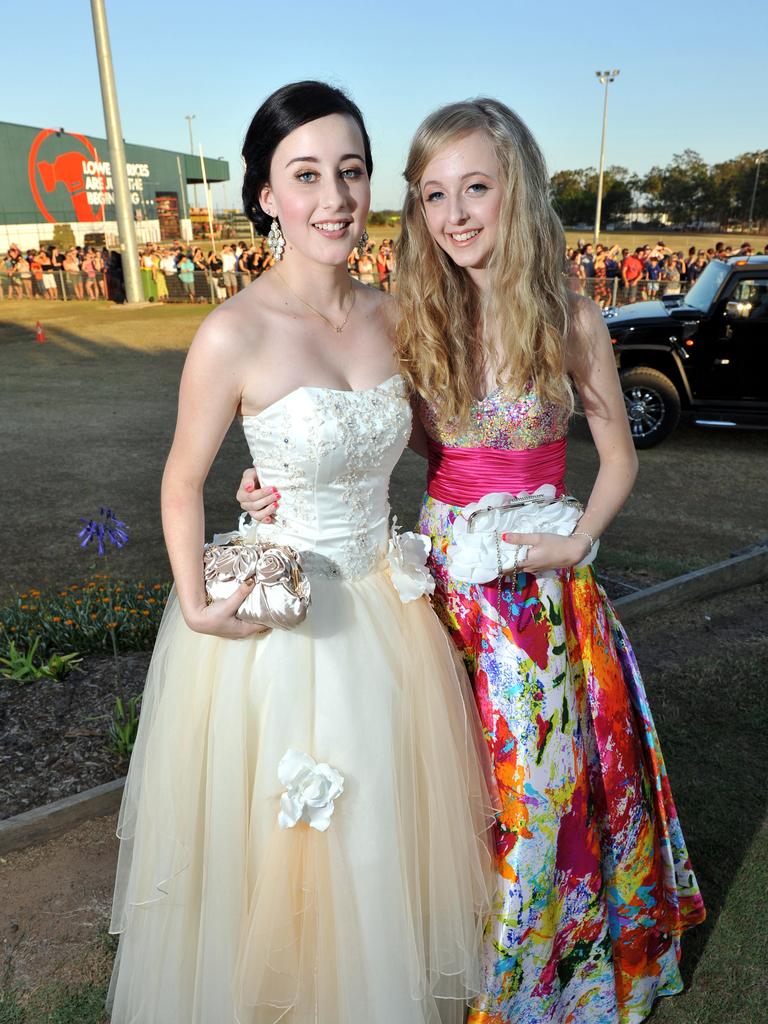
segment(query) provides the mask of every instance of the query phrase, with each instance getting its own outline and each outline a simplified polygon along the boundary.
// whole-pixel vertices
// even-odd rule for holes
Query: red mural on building
[[[36,204],[47,221],[55,224],[58,220],[49,211],[41,191],[53,193],[59,184],[64,185],[71,199],[75,220],[82,222],[103,221],[105,216],[104,204],[97,204],[94,209],[88,201],[86,186],[86,174],[82,164],[88,161],[99,162],[98,152],[87,137],[73,133],[64,133],[55,129],[44,129],[37,134],[30,148],[28,160],[28,172],[30,188]],[[78,142],[82,148],[75,148],[54,154],[47,160],[41,158],[40,149],[53,149],[43,145],[53,135],[64,135]],[[106,192],[106,181],[104,175],[97,175],[101,192]]]

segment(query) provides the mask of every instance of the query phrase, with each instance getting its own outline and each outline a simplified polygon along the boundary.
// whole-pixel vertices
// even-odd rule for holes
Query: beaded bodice
[[[420,417],[430,438],[441,446],[455,448],[491,448],[499,450],[523,450],[535,448],[561,440],[567,433],[569,416],[566,410],[556,404],[542,402],[533,391],[528,391],[518,397],[511,397],[503,386],[497,388],[484,398],[473,404],[470,421],[463,423],[443,419],[435,406],[421,401],[419,409]]]
[[[302,561],[308,574],[353,579],[365,576],[380,564],[387,550],[389,513],[388,492],[389,478],[410,436],[411,416],[402,378],[397,374],[375,387],[359,391],[343,391],[317,387],[299,387],[255,416],[243,416],[243,428],[262,487],[275,486],[282,496],[274,523],[260,525],[257,538],[291,545],[303,553]]]

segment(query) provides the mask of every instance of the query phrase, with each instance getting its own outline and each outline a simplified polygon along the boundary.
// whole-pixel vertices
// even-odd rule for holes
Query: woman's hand
[[[258,634],[271,631],[267,627],[237,619],[236,614],[240,606],[250,593],[254,584],[253,580],[246,580],[226,599],[215,600],[210,604],[196,609],[184,616],[189,628],[196,632],[228,639],[243,639]]]
[[[589,538],[581,534],[566,536],[549,533],[504,533],[501,540],[514,545],[528,546],[526,557],[518,562],[516,567],[518,571],[528,571],[534,573],[563,568],[571,568],[587,556],[592,546]],[[513,573],[516,566],[508,566],[504,571],[507,575]]]
[[[265,523],[273,523],[273,517],[279,505],[280,495],[275,487],[260,488],[256,469],[250,468],[243,473],[236,498],[242,509],[249,514],[255,520]]]

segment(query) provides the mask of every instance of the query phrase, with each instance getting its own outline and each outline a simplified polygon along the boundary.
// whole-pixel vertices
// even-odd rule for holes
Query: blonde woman
[[[568,290],[563,268],[564,236],[550,203],[548,175],[540,149],[522,121],[499,101],[483,99],[444,107],[428,117],[416,133],[405,172],[407,190],[398,255],[399,317],[397,348],[425,435],[411,440],[429,459],[428,487],[418,525],[432,541],[431,570],[437,584],[433,601],[469,668],[503,803],[496,830],[497,892],[483,957],[484,991],[470,1014],[471,1024],[637,1024],[649,1014],[657,996],[680,992],[680,935],[704,918],[704,909],[677,817],[647,698],[629,642],[589,564],[583,564],[631,491],[637,467],[607,331],[595,303]],[[562,536],[544,526],[499,537],[490,576],[469,583],[474,561],[457,574],[456,548],[478,499],[533,492],[546,484],[551,494],[564,495],[567,434],[576,389],[599,455],[600,468],[587,505],[571,533]],[[237,496],[264,517],[275,513],[264,492],[249,478]],[[533,524],[541,513],[532,505],[527,513]]]
[[[441,108],[423,122],[410,149],[400,245],[399,354],[425,429],[430,474],[419,528],[431,538],[436,604],[470,669],[504,804],[497,831],[498,900],[485,945],[486,992],[469,1019],[475,1024],[636,1024],[649,1014],[656,996],[680,991],[680,934],[705,916],[677,817],[648,703],[630,644],[590,565],[582,565],[630,493],[638,469],[607,331],[596,304],[568,291],[562,270],[563,230],[549,202],[549,179],[539,146],[518,116],[498,101],[483,99]],[[484,583],[457,582],[446,554],[464,508],[491,492],[532,493],[545,484],[563,496],[568,424],[576,389],[599,455],[600,468],[588,503],[570,536],[547,531],[546,526],[504,535],[503,578]]]

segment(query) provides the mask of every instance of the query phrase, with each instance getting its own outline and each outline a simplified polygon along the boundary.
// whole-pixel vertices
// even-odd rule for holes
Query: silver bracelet
[[[590,544],[590,551],[594,547],[595,543],[594,539],[588,532],[584,531],[574,531],[570,536],[580,536],[585,537],[589,540]]]

